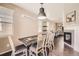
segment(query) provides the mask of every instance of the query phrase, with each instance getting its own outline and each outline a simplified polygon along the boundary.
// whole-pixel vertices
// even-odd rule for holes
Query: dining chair
[[[54,41],[55,33],[54,32],[52,33],[53,32],[48,32],[47,35],[47,40],[48,38],[47,43],[48,48],[52,51],[54,48]]]
[[[45,56],[46,54],[45,55],[46,50],[45,46],[46,47],[45,43],[46,39],[46,36],[41,34],[38,34],[37,41],[35,44],[32,44],[29,51],[30,51],[29,54],[30,52],[30,56]]]
[[[14,43],[12,39],[12,36],[8,36],[9,41],[11,48],[12,52],[11,56],[17,56],[21,53],[23,53],[19,56],[23,56],[27,55],[26,51],[26,47],[18,49],[18,51],[14,45]]]

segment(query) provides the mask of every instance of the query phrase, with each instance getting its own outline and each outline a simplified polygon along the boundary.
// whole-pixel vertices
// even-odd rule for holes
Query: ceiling
[[[62,20],[63,12],[64,8],[64,4],[62,3],[46,3],[42,6],[45,8],[45,12],[48,18],[48,19],[53,20],[59,20],[57,19],[61,20],[60,19]],[[39,10],[40,6],[41,8],[40,3],[14,3],[17,5],[25,9],[30,11],[31,12],[36,14],[37,16],[39,12]]]

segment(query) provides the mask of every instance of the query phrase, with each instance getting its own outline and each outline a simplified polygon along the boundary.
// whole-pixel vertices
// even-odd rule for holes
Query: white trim
[[[70,47],[74,49],[72,46],[65,42],[63,43]]]
[[[73,49],[78,52],[79,52],[79,50],[75,48]]]
[[[70,45],[65,42],[63,43],[70,47],[75,51],[79,52],[79,50]]]

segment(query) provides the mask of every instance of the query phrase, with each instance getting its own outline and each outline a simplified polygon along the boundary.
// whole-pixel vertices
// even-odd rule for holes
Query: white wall
[[[70,31],[74,30],[74,39],[73,42],[74,40],[73,45],[74,43],[73,48],[77,51],[79,51],[79,4],[75,3],[77,4],[71,3],[73,4],[64,4],[64,29],[67,30],[72,30]],[[76,22],[74,23],[67,23],[65,22],[66,18],[65,17],[67,13],[72,11],[75,10],[76,10],[76,14],[77,12],[76,17]]]
[[[13,19],[14,22],[13,22],[13,37],[12,37],[12,40],[13,40],[15,46],[22,44],[23,43],[18,40],[19,38],[27,37],[28,36],[34,35],[37,34],[38,31],[38,22],[37,19],[33,19],[28,17],[22,17],[22,15],[29,16],[31,17],[35,15],[29,12],[30,12],[12,4],[0,4],[0,6],[6,7],[6,8],[10,8],[11,9],[14,10],[14,18]],[[0,50],[1,53],[2,51],[6,51],[6,50],[10,49],[10,46],[8,47],[5,46],[10,42],[8,42],[8,39],[2,39],[1,37],[0,40],[1,42],[5,42],[5,44],[3,43],[0,44],[0,47],[1,49]],[[2,32],[0,36],[2,35],[3,37],[4,35],[2,35]],[[2,46],[4,46],[2,47]],[[3,48],[4,47],[4,48]]]
[[[21,38],[26,37],[33,35],[36,35],[38,31],[38,22],[35,18],[35,20],[27,17],[22,17],[23,13],[21,13],[17,12],[16,14],[15,12],[14,19],[14,39],[16,39],[12,41],[16,42],[15,45],[20,45],[22,43],[17,39]],[[27,16],[29,15],[25,14],[23,15]],[[17,9],[17,11],[18,11],[18,10]]]

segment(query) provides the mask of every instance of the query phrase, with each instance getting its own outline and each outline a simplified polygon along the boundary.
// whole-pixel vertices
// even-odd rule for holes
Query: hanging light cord
[[[41,5],[42,8],[44,3],[40,3]]]

